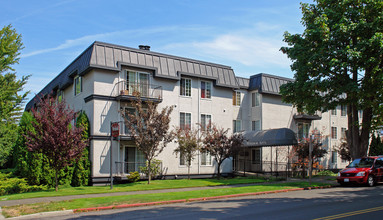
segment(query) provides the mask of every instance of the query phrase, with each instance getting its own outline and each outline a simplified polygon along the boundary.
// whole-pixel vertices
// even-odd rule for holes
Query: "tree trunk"
[[[148,184],[150,184],[151,178],[151,160],[148,160]]]
[[[57,175],[58,171],[56,169],[55,176],[55,186],[56,184],[55,189],[56,193],[58,190],[58,173]]]
[[[219,162],[218,161],[217,174],[217,178],[220,179],[220,169],[222,162],[223,161]]]

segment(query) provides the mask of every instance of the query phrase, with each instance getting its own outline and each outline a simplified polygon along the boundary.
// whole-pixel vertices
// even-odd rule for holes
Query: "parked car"
[[[351,163],[344,169],[339,172],[338,171],[337,182],[342,185],[353,184],[351,183],[358,184],[365,184],[371,187],[375,185],[378,181],[383,181],[383,156],[370,156],[356,159]]]

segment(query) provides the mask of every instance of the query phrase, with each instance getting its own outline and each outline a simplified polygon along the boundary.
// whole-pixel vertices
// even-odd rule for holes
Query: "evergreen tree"
[[[16,139],[17,129],[17,122],[21,115],[22,105],[27,97],[28,92],[22,92],[29,76],[24,76],[18,80],[15,71],[11,66],[19,62],[20,49],[23,49],[23,45],[21,41],[21,37],[11,25],[3,27],[0,31],[0,167],[3,167],[9,160],[12,153],[12,148]]]

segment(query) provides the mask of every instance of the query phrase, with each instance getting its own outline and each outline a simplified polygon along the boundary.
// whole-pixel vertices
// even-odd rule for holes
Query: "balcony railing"
[[[130,173],[131,172],[140,172],[138,173],[143,174],[141,171],[140,167],[144,167],[146,166],[146,162],[115,162],[116,166],[116,174],[119,176],[124,176]],[[162,162],[161,162],[159,166],[160,174],[161,175],[163,175]]]
[[[144,99],[146,99],[154,101],[161,101],[162,99],[162,86],[155,85],[144,83],[134,83],[127,81],[121,81],[116,84],[115,89],[116,87],[114,96],[118,97],[121,100],[130,100],[135,98],[138,96]]]

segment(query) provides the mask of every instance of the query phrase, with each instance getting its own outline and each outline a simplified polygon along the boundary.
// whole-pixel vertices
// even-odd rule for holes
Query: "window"
[[[255,149],[252,149],[252,164],[261,164],[261,149],[259,148]]]
[[[211,115],[203,114],[201,114],[201,124],[202,130],[205,130],[210,128],[211,124]]]
[[[148,73],[138,72],[128,71],[126,76],[127,82],[127,86],[128,94],[134,96],[139,94],[140,96],[145,97],[149,96],[149,78],[150,78]]]
[[[185,157],[183,153],[180,153],[180,157],[179,160],[180,158],[179,164],[180,162],[180,166],[186,166],[186,162]]]
[[[332,151],[331,158],[331,162],[334,164],[338,163],[337,162],[337,151]]]
[[[259,120],[255,120],[257,121],[252,121],[252,130],[255,131],[260,131],[261,129],[261,121]]]
[[[202,152],[201,155],[201,165],[208,166],[212,165],[212,160],[211,156],[209,152]]]
[[[308,138],[309,136],[309,132],[310,124],[308,123],[298,123],[298,140],[301,141],[305,138]]]
[[[186,96],[191,97],[191,79],[189,79],[181,78],[180,85],[181,83],[180,90],[180,95],[182,96]]]
[[[233,120],[233,133],[241,131],[241,120]]]
[[[341,105],[341,116],[346,116],[347,114],[347,106],[345,105]]]
[[[238,106],[240,106],[241,102],[241,93],[237,91],[233,91],[233,105]]]
[[[62,90],[58,90],[57,94],[57,98],[58,102],[61,102],[63,100],[64,96],[64,94]]]
[[[260,94],[257,92],[253,93],[252,94],[252,107],[260,106]]]
[[[337,127],[331,127],[331,138],[333,139],[337,139]]]
[[[131,107],[127,107],[129,108],[125,108],[125,115],[126,119],[130,120],[129,119],[129,118],[128,114],[135,115],[136,113],[136,109]],[[130,134],[131,132],[130,133],[129,128],[124,122],[124,134]]]
[[[183,129],[190,129],[191,127],[191,113],[188,113],[180,112],[180,128]]]
[[[82,77],[80,76],[76,76],[74,79],[74,94],[75,96],[81,93],[82,91]]]
[[[346,138],[346,131],[347,129],[342,127],[341,130],[341,138]]]
[[[211,89],[212,87],[211,84],[212,86],[211,82],[209,82],[201,81],[201,98],[205,98],[210,99],[211,97]]]
[[[337,114],[337,108],[331,110],[331,115],[336,116]]]

